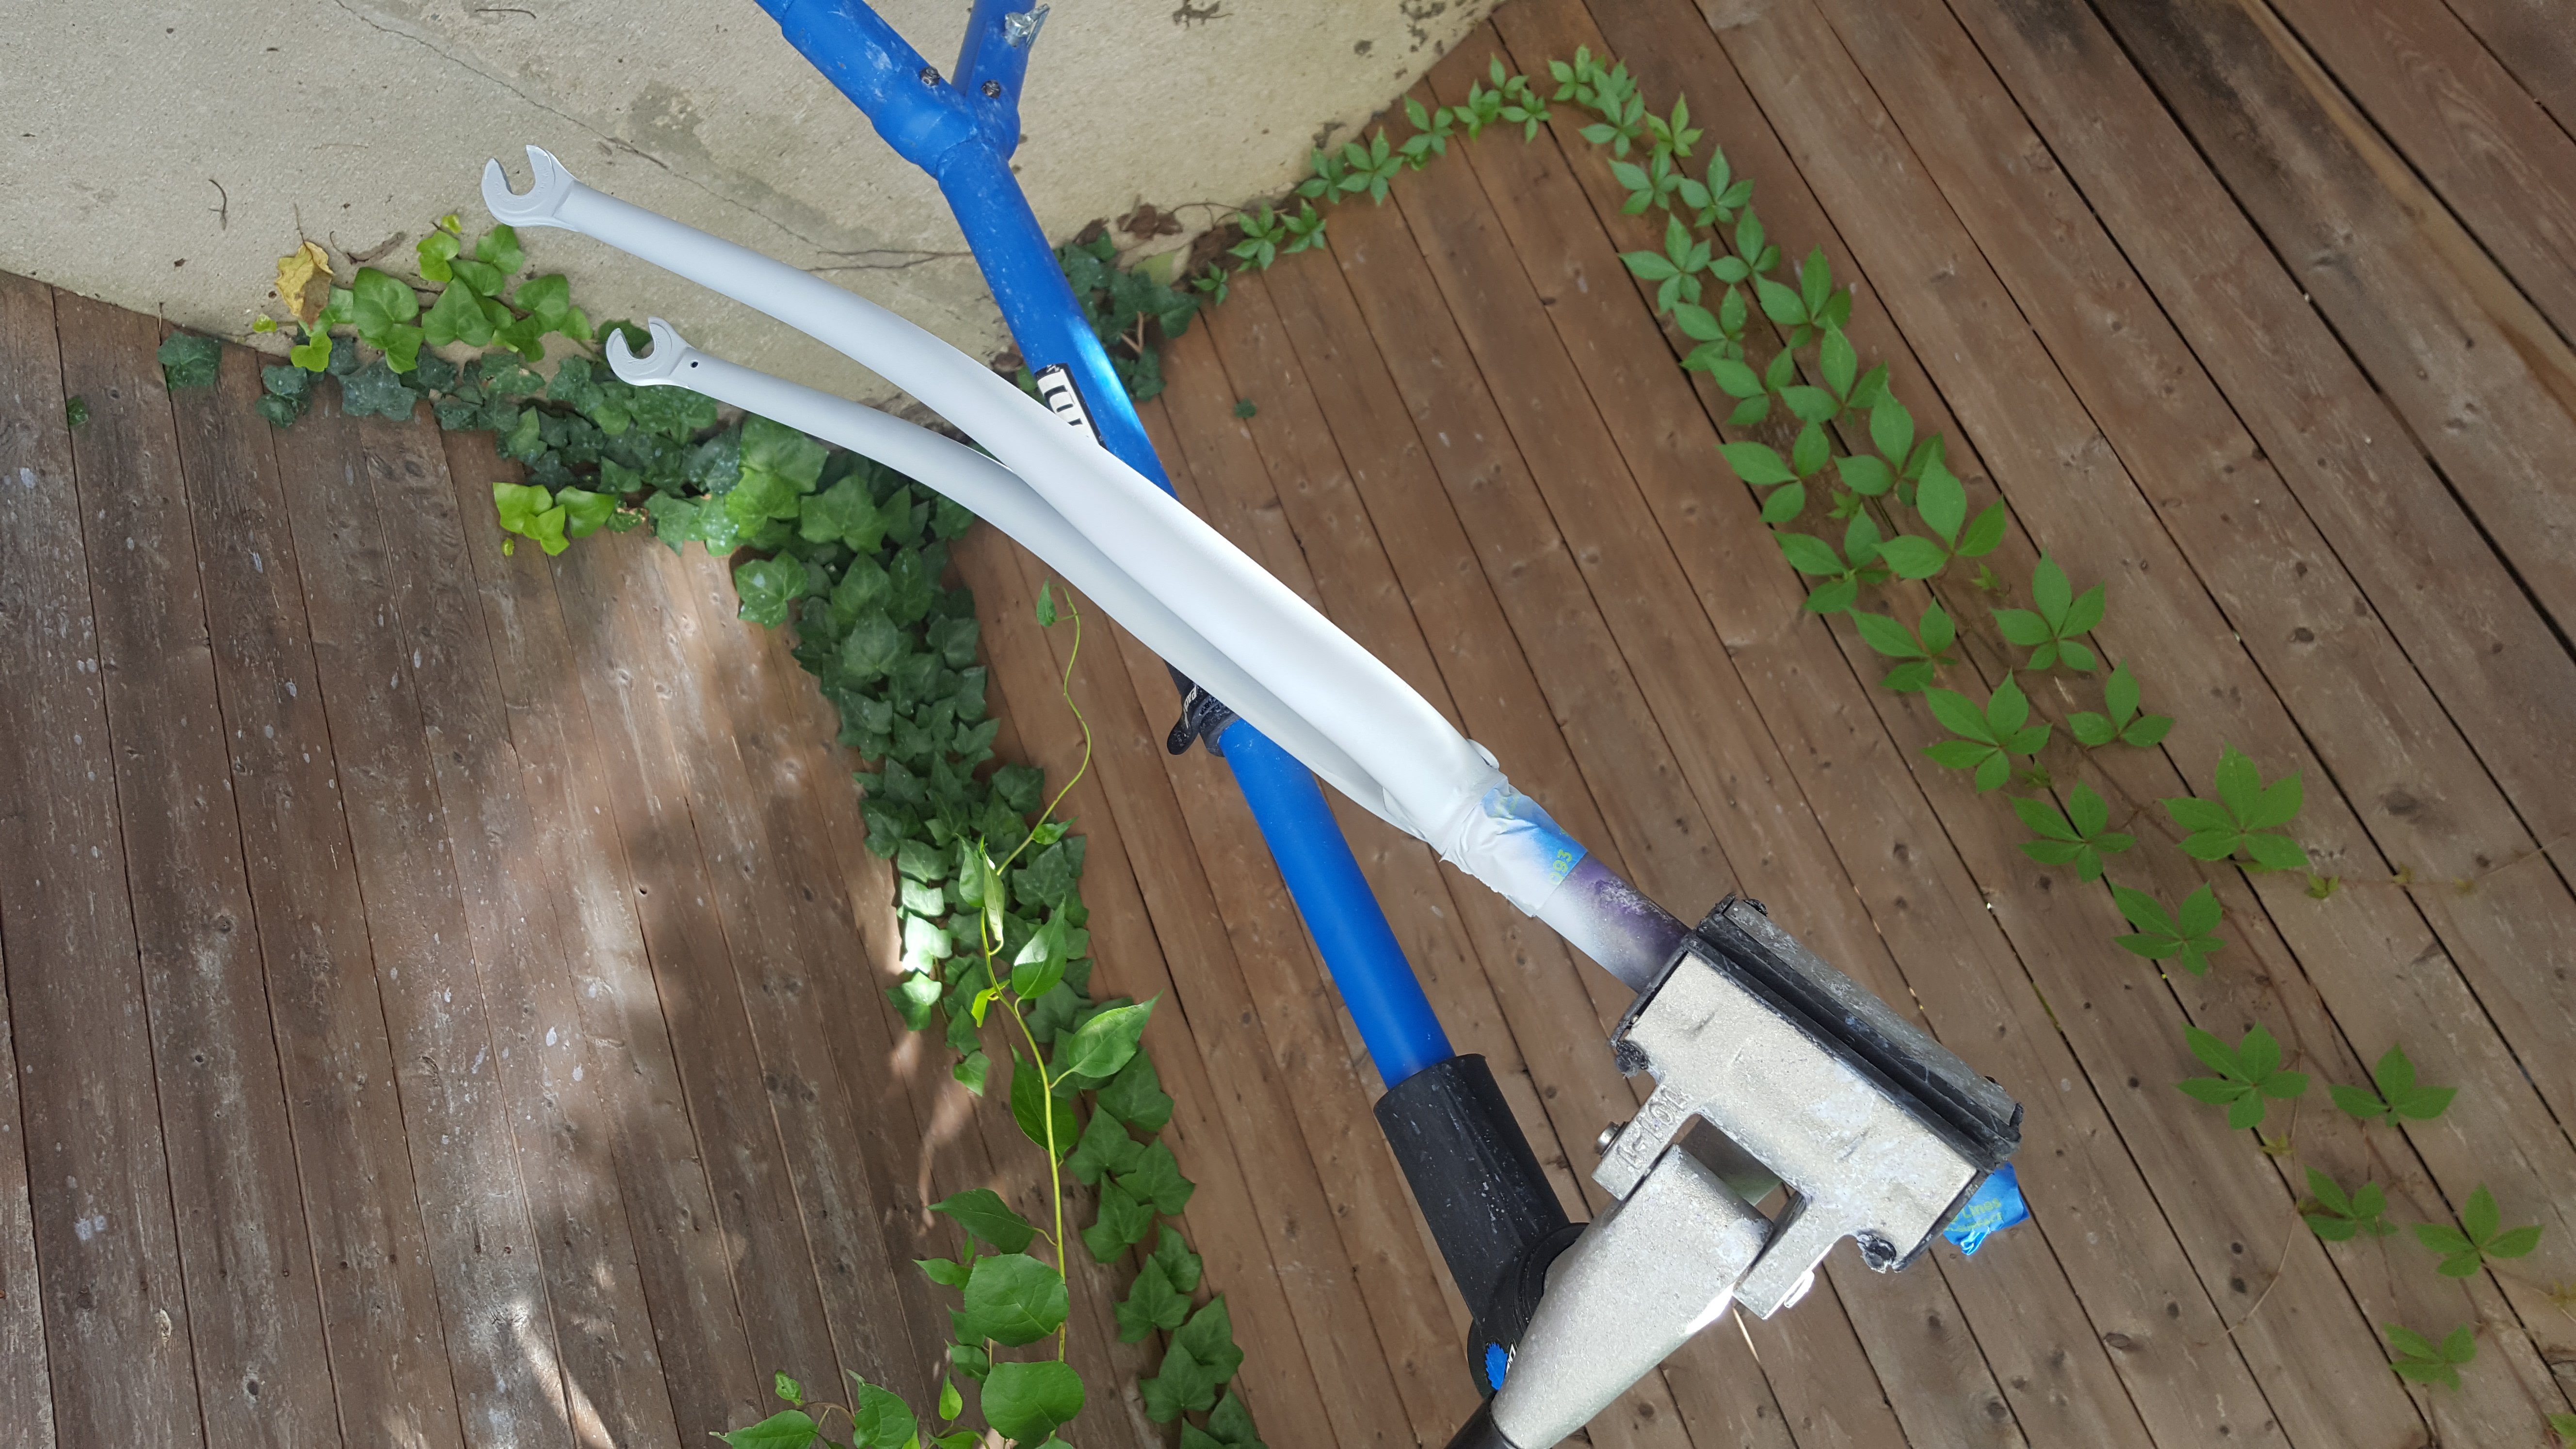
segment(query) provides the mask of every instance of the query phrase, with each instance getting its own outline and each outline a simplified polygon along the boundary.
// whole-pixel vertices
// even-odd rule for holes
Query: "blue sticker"
[[[1511,1353],[1501,1343],[1488,1343],[1485,1353],[1485,1364],[1486,1376],[1490,1387],[1497,1391],[1502,1388],[1511,1360]]]
[[[1992,1234],[2027,1220],[2030,1214],[2021,1193],[2014,1167],[2007,1162],[1996,1169],[1970,1198],[1943,1231],[1943,1236],[1960,1247],[1963,1254],[1973,1255]]]

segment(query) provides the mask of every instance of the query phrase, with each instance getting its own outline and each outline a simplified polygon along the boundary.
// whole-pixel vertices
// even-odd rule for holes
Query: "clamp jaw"
[[[1758,903],[1730,896],[1707,915],[1636,1002],[1611,1039],[1624,1072],[1651,1071],[1657,1086],[1635,1120],[1605,1134],[1596,1180],[1616,1201],[1545,1268],[1545,1288],[1490,1401],[1451,1449],[1546,1449],[1568,1436],[1733,1303],[1765,1318],[1801,1299],[1831,1246],[1848,1235],[1875,1271],[1908,1266],[2019,1142],[2020,1104],[1770,921]],[[1768,1219],[1748,1203],[1776,1181],[1787,1189],[1786,1205]],[[1697,1152],[1680,1140],[1697,1118],[1724,1139]],[[1719,1154],[1749,1158],[1762,1169],[1748,1185],[1742,1161],[1702,1161]]]

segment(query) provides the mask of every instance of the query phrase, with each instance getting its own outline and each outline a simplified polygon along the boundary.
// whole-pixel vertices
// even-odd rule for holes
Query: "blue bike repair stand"
[[[934,178],[946,197],[1029,368],[1066,367],[1103,444],[1124,461],[1171,493],[1171,484],[1105,351],[1076,299],[1008,164],[1020,138],[1018,101],[1032,46],[1047,12],[1042,4],[1016,10],[1010,0],[975,0],[953,78],[942,75],[870,8],[850,0],[759,0],[795,47],[865,113],[891,148]],[[1390,1089],[1455,1055],[1311,772],[1246,723],[1232,719],[1208,745],[1227,760],[1385,1084]]]

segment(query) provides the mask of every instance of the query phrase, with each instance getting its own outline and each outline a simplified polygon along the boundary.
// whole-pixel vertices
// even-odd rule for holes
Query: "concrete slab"
[[[482,161],[499,155],[524,185],[523,144],[545,145],[590,184],[810,269],[889,306],[981,357],[999,353],[1008,339],[934,187],[888,151],[862,116],[803,63],[752,0],[163,0],[83,0],[71,6],[0,0],[0,267],[212,333],[243,335],[269,292],[275,259],[307,237],[326,246],[344,278],[354,258],[409,272],[412,244],[441,213],[459,211],[471,235],[487,224],[476,190]],[[1040,217],[1058,239],[1148,202],[1202,231],[1222,208],[1284,188],[1319,138],[1338,140],[1397,95],[1491,8],[1489,0],[1180,0],[1177,6],[1059,0],[1036,42],[1017,169]],[[551,231],[528,238],[533,266],[566,274],[593,319],[664,314],[703,347],[811,384],[874,400],[892,389],[800,335],[586,240]],[[965,24],[962,0],[891,0],[879,7],[933,64],[948,68]]]

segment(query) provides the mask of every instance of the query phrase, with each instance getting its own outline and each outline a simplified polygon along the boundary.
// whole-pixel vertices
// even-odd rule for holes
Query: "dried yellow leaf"
[[[326,253],[317,244],[306,241],[293,253],[279,259],[277,269],[279,298],[292,313],[309,326],[316,321],[327,302],[332,274]]]

